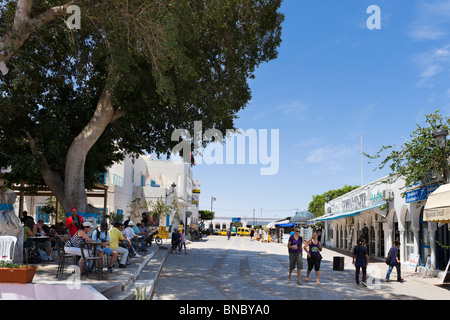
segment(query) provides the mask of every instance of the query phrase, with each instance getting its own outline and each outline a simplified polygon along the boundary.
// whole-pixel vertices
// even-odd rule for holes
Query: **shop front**
[[[428,199],[423,211],[423,221],[430,224],[434,225],[436,229],[435,235],[436,251],[436,268],[440,270],[445,270],[443,280],[445,280],[445,276],[449,270],[450,264],[450,184],[446,184],[441,186],[429,195]]]
[[[328,202],[324,210],[331,213],[316,220],[325,222],[325,239],[330,246],[348,251],[352,251],[357,244],[358,239],[363,239],[370,255],[381,257],[385,254],[384,224],[386,223],[387,207],[387,203],[381,187],[380,189],[381,182],[377,181]]]

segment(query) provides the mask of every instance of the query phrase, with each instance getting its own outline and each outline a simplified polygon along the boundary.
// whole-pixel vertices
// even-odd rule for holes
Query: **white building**
[[[445,268],[449,257],[449,250],[442,249],[436,241],[448,245],[450,241],[450,232],[448,224],[441,224],[423,221],[423,211],[428,195],[436,189],[438,185],[421,186],[417,184],[405,190],[404,180],[396,175],[392,175],[377,180],[330,201],[325,204],[325,215],[316,220],[325,222],[324,234],[327,245],[349,251],[353,249],[360,237],[365,238],[369,254],[374,257],[385,257],[396,239],[401,242],[401,263],[407,263],[412,255],[418,255],[421,267],[426,267],[428,262],[428,270],[437,270]]]
[[[106,199],[106,216],[112,213],[124,215],[124,219],[130,217],[136,223],[140,222],[142,213],[152,211],[151,204],[160,199],[170,206],[175,200],[178,210],[174,210],[168,214],[160,217],[159,225],[168,227],[172,226],[198,224],[198,195],[196,197],[197,203],[193,205],[193,174],[189,165],[183,162],[158,160],[151,156],[142,155],[133,161],[131,157],[126,157],[124,161],[115,164],[106,170],[100,177],[101,183],[108,187]],[[24,196],[23,210],[28,211],[29,216],[35,217],[35,222],[43,214],[39,211],[51,194],[47,196]],[[102,211],[98,217],[97,222],[102,220],[105,203],[103,191],[90,197],[89,194],[94,195],[94,193],[88,193],[88,203]],[[19,196],[15,205],[15,211],[19,213]],[[47,217],[42,216],[48,224],[55,223]]]
[[[188,225],[198,223],[198,204],[192,204],[193,200],[192,194],[193,188],[193,174],[189,165],[181,161],[171,161],[157,160],[152,156],[142,155],[133,161],[129,156],[123,162],[117,163],[108,169],[105,178],[105,184],[109,186],[107,201],[107,207],[108,213],[112,212],[123,214],[125,218],[129,217],[136,222],[140,222],[142,212],[152,212],[151,202],[155,203],[159,199],[163,200],[165,204],[170,205],[175,201],[178,207],[178,214],[174,211],[165,216],[161,216],[159,225],[168,227],[173,226],[177,227],[179,224]],[[89,203],[98,208],[103,207],[102,199],[90,199]]]

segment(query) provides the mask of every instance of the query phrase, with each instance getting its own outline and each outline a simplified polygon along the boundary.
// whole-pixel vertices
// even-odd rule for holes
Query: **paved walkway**
[[[404,283],[392,281],[387,284],[384,280],[388,266],[383,262],[373,262],[369,264],[368,288],[356,285],[354,278],[355,270],[350,256],[324,248],[320,277],[321,286],[315,283],[315,274],[313,269],[309,282],[305,282],[307,263],[304,255],[301,281],[303,285],[297,285],[295,270],[289,283],[287,279],[289,264],[286,244],[253,242],[247,237],[233,237],[228,241],[226,237],[212,236],[200,242],[194,242],[188,246],[188,254],[175,255],[170,253],[166,260],[156,283],[153,299],[158,300],[298,300],[306,299],[333,300],[351,299],[358,300],[425,299],[450,300],[450,291],[436,286],[439,280],[403,270]],[[334,256],[344,257],[344,271],[333,271],[332,265]],[[395,268],[390,280],[396,280]]]
[[[142,258],[134,258],[130,260],[131,264],[125,269],[116,268],[116,273],[105,273],[103,279],[99,279],[97,275],[92,274],[86,279],[80,280],[79,284],[84,287],[88,287],[97,293],[97,298],[103,299],[120,300],[134,299],[136,285],[146,289],[146,298],[157,300],[292,300],[313,299],[332,300],[352,299],[356,300],[393,299],[425,299],[450,300],[450,290],[435,286],[440,280],[403,270],[404,284],[393,281],[389,283],[384,282],[387,266],[382,262],[369,263],[369,288],[358,286],[354,283],[354,267],[349,256],[324,248],[320,279],[322,285],[315,284],[314,270],[309,282],[305,281],[307,263],[304,255],[303,262],[304,266],[301,278],[302,286],[297,285],[295,271],[290,282],[286,280],[288,272],[288,257],[286,244],[253,242],[247,237],[233,237],[229,240],[221,236],[211,236],[197,242],[188,242],[187,248],[188,254],[169,254],[171,244],[167,242],[160,247],[153,245]],[[56,279],[57,262],[40,265],[33,281],[34,285],[74,285],[68,280],[76,278],[70,271]],[[344,257],[345,271],[332,271],[332,263],[334,255]],[[38,294],[36,289],[34,294],[39,299],[60,299],[56,291],[45,296]],[[73,299],[92,299],[76,289],[71,289]],[[397,278],[394,270],[391,279]]]
[[[51,263],[43,263],[37,265],[39,266],[33,280],[33,285],[56,285],[68,287],[72,298],[81,300],[88,299],[92,299],[92,296],[84,296],[81,290],[77,290],[77,286],[88,287],[97,294],[96,299],[102,299],[123,300],[134,299],[135,295],[135,288],[138,280],[144,269],[156,261],[161,265],[165,259],[157,259],[158,256],[166,257],[168,250],[169,244],[165,243],[159,248],[155,243],[150,247],[146,253],[140,253],[142,258],[133,258],[129,260],[130,264],[125,268],[118,268],[116,263],[114,273],[103,272],[103,278],[96,274],[92,273],[86,278],[80,278],[78,274],[73,273],[74,267],[70,266],[71,260],[67,263],[65,273],[56,278],[58,262],[58,257]],[[59,293],[55,291],[53,295],[51,293],[44,295],[36,294],[38,299],[48,299],[55,300],[60,299]],[[157,274],[152,276],[156,278]]]

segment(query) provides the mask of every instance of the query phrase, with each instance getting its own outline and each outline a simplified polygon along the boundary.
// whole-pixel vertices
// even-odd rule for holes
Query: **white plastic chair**
[[[7,260],[12,261],[14,257],[14,253],[15,247],[17,240],[17,238],[13,236],[0,236],[0,260]]]

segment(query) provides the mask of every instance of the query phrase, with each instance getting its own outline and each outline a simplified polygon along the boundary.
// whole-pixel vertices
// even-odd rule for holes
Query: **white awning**
[[[345,212],[333,214],[325,216],[319,217],[316,219],[319,221],[324,221],[335,220],[337,219],[350,217],[359,215],[360,214],[365,211],[377,208],[387,203],[384,201],[376,205],[352,211]]]
[[[450,223],[450,184],[446,184],[441,186],[429,195],[424,209],[424,214],[423,221],[442,223]]]

